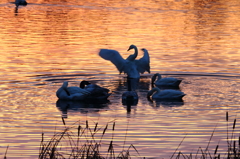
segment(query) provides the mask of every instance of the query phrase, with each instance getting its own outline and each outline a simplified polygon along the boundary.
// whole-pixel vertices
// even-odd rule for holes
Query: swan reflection
[[[138,86],[139,80],[140,79],[135,79],[127,78],[127,91],[125,91],[122,95],[122,104],[124,105],[128,105],[126,106],[131,107],[131,105],[137,105],[139,97],[138,96],[137,92],[135,91]]]
[[[184,103],[183,99],[149,99],[148,97],[148,99],[150,106],[154,107],[155,108],[162,107],[160,106],[165,107],[176,107],[183,106],[184,104]]]
[[[62,116],[63,118],[67,118],[68,114],[67,116],[68,111],[78,111],[83,114],[85,114],[91,112],[100,112],[98,111],[105,109],[103,108],[108,108],[108,106],[109,100],[101,101],[101,103],[97,102],[96,103],[92,102],[93,103],[78,101],[74,101],[64,100],[58,99],[56,103],[56,107],[62,112]]]
[[[135,90],[137,89],[139,83],[139,79],[137,79],[127,78],[127,91],[125,91],[122,95],[122,104],[125,108],[126,105],[127,115],[128,118],[131,117],[131,112],[132,106],[136,106],[138,103],[139,98],[138,94]]]

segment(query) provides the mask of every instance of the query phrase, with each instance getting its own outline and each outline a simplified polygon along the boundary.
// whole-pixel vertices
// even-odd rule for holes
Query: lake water
[[[4,156],[8,145],[7,158],[37,158],[42,131],[48,139],[56,132],[63,130],[62,116],[65,118],[66,125],[70,126],[76,122],[85,125],[87,119],[92,128],[97,121],[104,128],[108,122],[110,126],[115,120],[114,142],[118,151],[125,142],[126,147],[132,143],[139,152],[141,157],[152,158],[170,158],[182,140],[182,144],[178,149],[184,154],[196,154],[199,147],[206,148],[212,133],[216,127],[209,149],[213,155],[217,143],[219,146],[219,153],[224,156],[227,149],[227,129],[231,130],[233,121],[236,117],[238,126],[240,87],[239,41],[240,37],[240,3],[236,0],[225,1],[221,0],[160,0],[110,0],[106,1],[80,0],[28,0],[29,5],[19,8],[15,14],[15,5],[9,0],[1,0],[0,5],[0,49],[0,118],[1,122],[0,131],[0,156]],[[151,74],[146,73],[142,75],[136,91],[140,97],[137,105],[132,107],[130,113],[122,104],[120,95],[127,90],[125,75],[119,75],[117,70],[113,64],[98,57],[99,48],[113,49],[119,51],[124,58],[133,53],[126,50],[132,44],[149,50],[151,65]],[[109,98],[109,103],[99,105],[93,104],[71,103],[58,103],[55,93],[65,80],[72,86],[77,86],[81,80],[88,80],[111,90],[112,94]],[[151,87],[150,80],[152,75],[157,72],[166,77],[175,77],[183,80],[179,88],[186,94],[183,103],[159,103],[147,101],[146,94]],[[229,123],[225,119],[225,113],[229,111]],[[112,134],[106,134],[106,138],[111,138]],[[67,104],[69,109],[60,106]]]

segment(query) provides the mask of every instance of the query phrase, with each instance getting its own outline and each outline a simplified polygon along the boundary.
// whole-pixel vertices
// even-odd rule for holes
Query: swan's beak
[[[132,48],[133,50],[132,44],[127,51],[131,50]]]

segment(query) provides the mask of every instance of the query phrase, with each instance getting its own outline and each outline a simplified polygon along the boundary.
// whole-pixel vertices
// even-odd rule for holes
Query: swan
[[[187,94],[185,94],[182,92],[178,90],[167,89],[165,90],[161,90],[157,87],[154,88],[148,92],[147,96],[148,100],[152,95],[152,99],[159,100],[157,99],[162,100],[182,100],[182,97],[186,95]]]
[[[136,58],[138,55],[138,50],[136,46],[134,45],[130,45],[128,50],[127,51],[134,49],[134,54],[128,56],[128,58],[124,59],[122,57],[119,53],[119,52],[115,50],[105,49],[100,49],[99,56],[101,56],[103,59],[111,61],[116,67],[121,75],[122,72],[126,73],[128,78],[140,78],[140,73],[143,74],[146,70],[149,74],[150,72],[150,60],[148,52],[146,49],[142,49],[142,50],[144,53],[143,57],[138,60],[136,60]]]
[[[21,5],[26,6],[27,4],[28,3],[24,0],[15,0],[15,4],[17,8],[20,4]]]
[[[59,99],[66,100],[84,100],[90,93],[90,92],[79,87],[68,87],[68,82],[66,81],[64,81],[62,86],[57,90],[56,95]]]
[[[95,84],[92,84],[88,81],[83,80],[80,84],[79,88],[80,86],[80,88],[85,90],[89,92],[90,92],[90,96],[89,94],[85,99],[85,100],[89,99],[88,100],[92,99],[101,100],[107,100],[107,98],[112,94],[108,92],[110,91],[110,90],[106,88],[101,87]]]
[[[179,83],[180,84],[182,80],[176,79],[178,78],[170,77],[162,78],[162,76],[158,73],[157,73],[153,75],[151,79],[152,85],[154,85],[154,84],[158,87],[179,87]]]
[[[138,98],[139,100],[138,94],[136,93],[137,92],[132,90],[131,81],[132,83],[131,79],[127,79],[128,90],[122,94],[122,101],[123,105],[136,105],[138,102]]]

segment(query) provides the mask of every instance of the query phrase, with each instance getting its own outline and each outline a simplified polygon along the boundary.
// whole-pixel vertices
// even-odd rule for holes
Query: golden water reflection
[[[232,122],[239,110],[239,55],[239,4],[236,0],[224,1],[202,1],[198,0],[186,1],[135,1],[123,0],[98,1],[86,0],[82,1],[70,0],[62,0],[54,1],[47,0],[29,1],[29,5],[25,7],[20,7],[17,14],[14,13],[14,5],[7,0],[0,2],[0,49],[0,80],[1,96],[0,101],[1,137],[0,154],[4,155],[7,145],[10,146],[7,157],[18,158],[36,158],[39,147],[42,132],[46,133],[46,139],[51,137],[54,131],[62,129],[61,116],[66,115],[66,122],[70,125],[79,120],[82,124],[87,120],[99,123],[104,126],[108,121],[116,120],[115,142],[119,144],[123,141],[127,130],[127,144],[133,144],[144,157],[169,158],[183,138],[187,134],[181,147],[181,152],[186,153],[194,152],[200,146],[204,147],[209,140],[210,136],[217,123],[217,128],[210,149],[215,149],[219,140],[225,147],[226,131],[225,113],[229,110]],[[121,95],[126,89],[126,80],[123,75],[119,76],[117,70],[113,64],[100,58],[97,51],[101,48],[114,49],[119,51],[125,59],[130,53],[126,51],[131,43],[141,48],[145,48],[149,50],[151,61],[151,74],[143,74],[136,91],[140,97],[137,106],[132,106],[130,113],[121,102]],[[112,91],[109,102],[99,106],[85,105],[81,108],[73,103],[66,103],[74,109],[65,108],[59,110],[55,93],[65,79],[72,85],[77,85],[82,80],[89,80],[108,88]],[[157,72],[161,73],[165,77],[176,77],[183,79],[180,88],[186,95],[181,103],[172,104],[166,103],[150,102],[145,98],[147,92],[150,88],[150,77]]]

